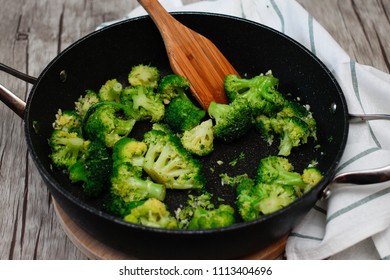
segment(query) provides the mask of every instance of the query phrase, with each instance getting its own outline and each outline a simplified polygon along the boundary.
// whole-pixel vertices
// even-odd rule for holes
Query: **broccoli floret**
[[[282,157],[278,156],[268,156],[268,157],[261,159],[257,170],[256,179],[256,183],[272,184],[276,184],[286,186],[300,186],[304,185],[301,175],[297,172],[293,172],[293,165],[289,162],[287,158]]]
[[[295,101],[289,100],[285,100],[283,107],[277,114],[277,116],[282,117],[296,117],[301,118],[306,117],[309,113],[309,112],[306,107]]]
[[[246,104],[248,103],[239,99],[235,99],[232,103],[228,104],[220,104],[215,102],[211,102],[208,109],[208,113],[211,118],[215,120],[215,124],[213,128],[215,138],[219,139],[225,142],[230,142],[241,137],[246,133],[247,133],[252,126],[252,121],[251,108]]]
[[[103,210],[109,214],[120,218],[124,218],[126,215],[130,213],[132,209],[140,205],[141,205],[145,202],[144,200],[136,201],[126,201],[121,197],[115,194],[110,192],[105,199],[103,203]]]
[[[57,129],[53,131],[49,140],[49,144],[51,148],[51,152],[50,157],[53,163],[56,167],[61,169],[63,168],[68,169],[77,162],[86,151],[90,142],[85,140],[81,137],[75,132],[70,132],[63,130],[57,130]]]
[[[179,228],[184,229],[188,228],[189,223],[192,218],[193,217],[196,210],[196,209],[200,208],[208,210],[214,209],[214,204],[211,203],[211,194],[207,192],[204,192],[204,193],[196,195],[193,194],[189,194],[188,197],[187,204],[183,207],[176,209],[175,214],[176,219],[178,223]]]
[[[301,145],[307,143],[308,139],[312,134],[312,132],[306,122],[299,118],[294,116],[290,117],[268,117],[264,115],[261,115],[255,118],[255,122],[257,130],[261,133],[262,137],[271,145],[274,139],[274,135],[278,135],[280,140],[279,144],[278,155],[285,156],[289,156],[293,148]]]
[[[206,112],[198,107],[184,94],[171,100],[166,110],[164,120],[174,132],[182,132],[190,130],[199,124],[205,116]]]
[[[107,82],[100,88],[98,95],[100,100],[103,101],[112,101],[119,102],[122,89],[123,89],[122,84],[115,79],[112,79],[112,80],[105,81]]]
[[[134,166],[142,169],[145,154],[147,150],[147,147],[145,143],[137,140],[133,138],[124,137],[116,142],[113,148],[113,154],[112,156],[114,163],[118,163],[126,161],[131,163]]]
[[[263,114],[255,117],[254,123],[257,130],[268,144],[270,145],[273,143],[274,139],[275,132],[274,132],[271,120],[273,119]]]
[[[166,190],[164,185],[156,183],[148,179],[142,179],[142,171],[134,166],[129,162],[121,162],[114,164],[111,179],[110,177],[111,185],[111,192],[116,195],[121,197],[125,202],[137,201],[146,199],[147,198],[155,198],[159,200],[165,200]]]
[[[128,76],[128,80],[131,86],[142,86],[151,88],[156,89],[158,85],[158,82],[160,78],[160,74],[159,70],[155,67],[147,65],[140,64],[140,65],[133,66]]]
[[[237,208],[240,215],[244,221],[251,221],[256,219],[260,216],[260,212],[254,207],[261,198],[259,194],[254,191],[255,181],[250,178],[243,178],[239,183],[236,189],[237,198],[236,201]]]
[[[162,78],[158,86],[158,90],[165,104],[168,104],[172,99],[183,95],[189,89],[190,85],[189,81],[184,77],[179,75],[174,74],[170,74]]]
[[[147,226],[159,228],[176,229],[177,227],[177,223],[174,217],[168,211],[165,204],[158,200],[153,198],[149,198],[151,199],[146,200],[143,204],[132,209],[130,213],[124,217],[124,220],[128,222],[139,224]]]
[[[152,128],[152,130],[159,130],[164,132],[168,134],[172,134],[174,133],[170,127],[165,123],[153,123]]]
[[[106,102],[100,102],[92,106],[87,113],[84,119],[83,128],[83,135],[85,135],[87,139],[98,139],[104,142],[107,147],[113,147],[116,142],[130,133],[136,121],[136,120],[132,118],[132,111],[124,105],[116,102],[104,101]]]
[[[316,121],[313,116],[308,107],[301,104],[295,101],[287,100],[285,100],[283,107],[276,115],[277,118],[291,117],[295,117],[300,119],[306,123],[310,132],[310,136],[316,139]]]
[[[255,120],[256,127],[266,141],[271,145],[274,139],[274,135],[278,135],[280,140],[279,147],[279,155],[285,156],[289,156],[293,148],[301,145],[307,143],[309,137],[316,139],[316,122],[310,112],[303,106],[296,102],[286,100],[283,109],[276,114],[271,116],[267,116],[263,114],[256,117]]]
[[[278,154],[284,156],[289,156],[293,147],[297,147],[303,144],[307,143],[310,132],[308,125],[302,120],[298,118],[294,117],[287,117],[285,118],[277,118],[271,121],[274,127],[275,125],[274,131],[280,135],[279,151]]]
[[[254,220],[261,216],[269,214],[278,210],[288,205],[297,199],[301,195],[300,188],[305,185],[300,174],[292,171],[293,167],[291,163],[286,158],[275,156],[268,156],[260,161],[257,174],[255,180],[248,178],[243,178],[240,182],[236,189],[237,197],[236,204],[240,214],[244,221],[249,221]]]
[[[175,212],[176,218],[178,222],[179,228],[186,229],[207,229],[228,226],[235,223],[234,210],[230,205],[221,204],[217,209],[212,202],[211,204],[211,199],[212,195],[206,192],[198,195],[189,194],[188,199],[186,206],[182,208],[178,208]]]
[[[55,116],[56,118],[53,124],[53,128],[57,130],[62,130],[72,132],[81,133],[81,131],[82,121],[80,116],[76,111],[70,110],[66,110],[62,111],[60,108]]]
[[[165,107],[163,103],[161,98],[150,88],[142,86],[136,86],[134,87],[130,87],[123,90],[120,99],[122,103],[132,108],[133,110],[133,115],[136,120],[150,120],[153,122],[157,122],[163,119],[165,112]]]
[[[234,74],[230,74],[225,77],[224,84],[225,91],[231,103],[238,98],[243,98],[252,109],[255,116],[265,112],[268,114],[278,110],[283,106],[284,98],[275,88],[280,81],[271,74],[263,75],[259,75],[249,79],[241,78]]]
[[[209,119],[196,126],[192,129],[184,132],[181,138],[182,143],[184,148],[191,153],[200,156],[205,156],[209,154],[213,151],[214,147],[213,143],[214,141],[213,126],[212,120]]]
[[[311,189],[321,181],[323,177],[320,170],[316,167],[309,167],[305,169],[304,168],[302,175],[303,183],[304,181],[305,185],[304,188],[301,188],[302,192],[304,193],[310,190]]]
[[[91,141],[86,152],[75,164],[70,167],[69,172],[69,178],[73,183],[78,182],[83,182],[83,192],[88,196],[93,197],[97,197],[107,189],[109,185],[109,180],[112,170],[112,162],[111,155],[104,143],[100,141]]]
[[[234,213],[234,209],[229,205],[221,204],[219,207],[211,210],[209,210],[199,207],[195,210],[194,214],[188,225],[188,229],[207,229],[223,227],[231,225],[235,223]]]
[[[244,179],[237,188],[237,207],[241,217],[245,221],[251,221],[263,216],[274,212],[288,205],[297,199],[294,187],[275,184],[270,184],[260,183],[256,184],[252,179]]]
[[[76,111],[80,116],[83,119],[90,107],[95,104],[101,102],[97,93],[91,90],[86,90],[86,91],[85,95],[79,97],[78,101],[75,102],[75,109]]]
[[[260,184],[262,183],[256,185],[256,192],[260,193],[259,197],[261,198],[254,206],[256,210],[265,215],[269,214],[281,209],[286,206],[295,201],[298,197],[293,186],[280,185],[276,184]]]
[[[159,130],[152,130],[144,134],[144,141],[147,145],[148,149],[145,155],[144,164],[144,171],[155,181],[166,186],[167,188],[176,189],[198,189],[204,187],[204,177],[202,171],[200,162],[193,158],[190,153],[185,150],[181,144],[180,139],[175,135],[166,133]]]

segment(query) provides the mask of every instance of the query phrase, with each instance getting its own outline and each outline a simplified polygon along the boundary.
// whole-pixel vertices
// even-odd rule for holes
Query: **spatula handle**
[[[165,40],[168,35],[169,37],[169,32],[167,32],[167,28],[168,28],[174,24],[178,23],[165,9],[159,2],[158,0],[138,0],[139,4],[146,10],[159,30],[165,42]]]
[[[138,0],[141,6],[146,10],[157,27],[161,35],[164,42],[172,70],[176,74],[186,77],[189,81],[192,94],[199,103],[202,108],[206,110],[211,102],[224,103],[228,102],[223,86],[223,80],[227,74],[233,74],[237,73],[233,67],[213,43],[209,39],[185,26],[168,13],[157,0]]]

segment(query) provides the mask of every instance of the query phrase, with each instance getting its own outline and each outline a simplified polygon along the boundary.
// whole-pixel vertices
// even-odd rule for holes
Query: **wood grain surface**
[[[0,103],[0,259],[87,259],[87,256],[78,249],[67,236],[55,213],[51,197],[28,153],[24,135],[23,120],[4,105]],[[32,76],[38,76],[43,69],[59,52],[78,39],[92,31],[102,22],[121,18],[139,4],[134,0],[118,0],[112,1],[94,0],[0,0],[0,62],[4,63]],[[390,73],[390,0],[298,0],[328,31],[356,62],[373,66],[385,72]],[[0,83],[25,100],[31,89],[31,85],[0,72]],[[193,0],[183,0],[183,3],[196,2]]]

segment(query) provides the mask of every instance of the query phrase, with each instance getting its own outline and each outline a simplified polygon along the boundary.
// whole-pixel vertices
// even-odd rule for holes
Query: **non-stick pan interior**
[[[315,160],[325,178],[307,203],[307,208],[313,205],[319,192],[331,178],[343,152],[348,131],[346,103],[340,89],[330,72],[308,51],[294,41],[275,31],[255,23],[226,16],[195,13],[179,13],[174,16],[184,24],[212,40],[231,62],[243,77],[249,77],[272,70],[273,74],[280,79],[279,90],[293,99],[298,98],[304,104],[309,104],[318,124],[318,141],[309,143],[293,151],[289,158],[298,172]],[[162,39],[150,18],[144,17],[125,21],[91,34],[72,45],[51,62],[40,76],[29,97],[26,113],[26,136],[32,156],[45,180],[53,192],[57,194],[59,200],[70,200],[93,213],[95,206],[99,207],[99,202],[92,202],[83,197],[80,186],[71,184],[64,174],[53,169],[48,156],[50,152],[47,140],[52,132],[52,123],[57,110],[73,108],[75,100],[88,89],[98,90],[106,80],[116,78],[124,82],[132,66],[142,63],[156,66],[164,75],[171,72]],[[224,203],[234,204],[234,190],[227,186],[221,187],[220,174],[225,173],[231,176],[247,173],[253,175],[260,159],[265,156],[277,153],[277,140],[271,147],[253,130],[246,137],[230,144],[216,143],[216,148],[214,153],[203,160],[209,191],[225,199]],[[184,202],[186,195],[178,192],[179,199],[168,198],[169,208],[174,209]],[[140,138],[146,126],[138,124],[132,136]],[[244,155],[234,167],[230,163],[239,158],[240,154]],[[96,215],[105,215],[97,211]]]

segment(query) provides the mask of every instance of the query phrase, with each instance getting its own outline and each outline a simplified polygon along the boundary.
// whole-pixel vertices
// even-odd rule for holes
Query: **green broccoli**
[[[312,187],[319,181],[317,172],[308,168],[305,176],[293,171],[293,166],[286,158],[277,156],[269,156],[260,160],[255,180],[248,178],[243,178],[239,183],[236,189],[237,197],[236,204],[243,221],[250,221],[271,213],[276,211],[290,204],[303,194],[303,190],[310,185]]]
[[[224,84],[225,91],[231,103],[238,98],[243,98],[251,108],[254,116],[265,113],[269,114],[280,109],[283,105],[285,97],[275,89],[280,81],[271,74],[263,75],[259,75],[249,79],[241,78],[238,75],[230,74],[225,77]]]
[[[121,103],[126,105],[133,109],[133,116],[137,121],[146,120],[150,120],[153,122],[158,122],[164,118],[165,112],[165,107],[159,95],[154,92],[152,88],[147,87],[143,86],[136,86],[134,87],[129,87],[123,90],[120,99]]]
[[[261,183],[256,185],[256,191],[261,194],[258,196],[262,198],[255,204],[255,209],[264,215],[269,214],[281,209],[286,206],[295,201],[298,197],[293,186],[274,184],[263,184]]]
[[[254,120],[255,127],[260,134],[269,145],[272,145],[273,142],[275,137],[275,133],[273,129],[271,118],[265,115],[262,114],[255,117]]]
[[[212,194],[205,192],[204,193],[196,195],[189,194],[188,199],[186,206],[179,208],[175,211],[175,215],[178,222],[179,228],[186,229],[207,229],[228,226],[235,223],[234,210],[231,206],[223,204],[219,205],[216,209],[215,204],[211,203]]]
[[[90,107],[95,104],[100,102],[100,100],[98,94],[92,90],[86,90],[86,91],[85,95],[80,96],[78,100],[75,103],[75,109],[76,111],[80,116],[83,119],[85,116]]]
[[[179,138],[176,135],[170,134],[160,130],[152,130],[144,134],[144,141],[147,145],[148,149],[145,155],[143,170],[155,181],[171,189],[199,189],[204,187],[204,178],[200,162],[193,158],[190,153],[185,150],[182,145]]]
[[[174,133],[170,127],[165,123],[153,123],[152,126],[152,130],[159,130],[164,132],[165,133],[170,134],[174,134]]]
[[[142,169],[145,154],[147,150],[147,147],[145,143],[137,140],[133,138],[124,137],[116,142],[113,148],[113,152],[112,156],[114,163],[118,163],[126,161],[131,163],[134,166]]]
[[[92,197],[96,197],[103,193],[109,186],[109,180],[112,170],[112,162],[111,155],[104,143],[100,141],[91,141],[88,146],[87,150],[79,160],[73,165],[69,169],[69,177],[72,183],[79,182],[83,182],[83,191],[87,196]]]
[[[171,215],[167,209],[166,205],[162,202],[154,198],[150,198],[140,205],[132,209],[130,213],[124,217],[124,220],[128,222],[139,224],[152,227],[161,228],[174,229],[178,228],[176,219]]]
[[[113,79],[106,81],[106,82],[100,89],[98,94],[100,101],[112,101],[119,102],[120,96],[121,93],[123,88],[121,83],[119,82],[115,79]]]
[[[278,79],[274,77],[271,73],[264,75],[259,75],[249,79],[240,78],[236,75],[232,74],[226,76],[224,82],[224,87],[230,101],[234,102],[240,99],[244,99],[252,111],[252,116],[258,130],[267,142],[271,145],[274,139],[274,135],[278,135],[280,139],[279,150],[279,155],[286,156],[290,155],[292,148],[307,143],[309,137],[316,139],[316,122],[307,107],[302,105],[295,101],[289,101],[279,92],[275,89],[278,85]]]
[[[184,94],[179,96],[172,99],[167,108],[165,113],[164,120],[174,132],[182,132],[190,130],[199,124],[205,116],[206,112],[198,107]]]
[[[203,208],[197,208],[194,213],[193,218],[189,221],[188,229],[207,229],[223,227],[231,225],[235,223],[234,213],[234,209],[229,205],[221,204],[219,207],[211,210],[207,210]]]
[[[169,74],[171,75],[164,76],[161,80],[158,86],[158,89],[159,93],[165,104],[168,104],[171,100],[175,98],[183,95],[189,89],[190,85],[189,81],[184,77],[179,75],[173,74]]]
[[[188,199],[186,205],[175,210],[175,216],[178,223],[179,228],[184,229],[188,228],[189,223],[192,218],[194,215],[196,209],[200,208],[208,210],[214,209],[214,204],[211,203],[211,194],[207,192],[203,192],[205,193],[193,195],[195,194],[190,194],[188,195]]]
[[[72,132],[81,133],[82,120],[80,116],[76,111],[70,110],[66,110],[62,111],[60,108],[55,116],[56,118],[53,124],[53,128],[57,130],[62,130]]]
[[[251,221],[257,219],[261,214],[256,208],[257,203],[261,198],[260,194],[256,192],[254,187],[255,185],[255,181],[249,177],[241,179],[239,183],[236,188],[236,195],[237,193],[236,203],[238,211],[241,217],[245,221]]]
[[[302,177],[303,181],[305,184],[304,188],[301,188],[302,192],[305,193],[311,189],[316,185],[322,180],[323,176],[320,170],[316,167],[307,167],[307,168],[303,170]]]
[[[181,142],[186,150],[193,154],[200,156],[205,156],[209,154],[213,151],[214,147],[213,143],[214,141],[213,126],[212,120],[209,119],[196,126],[190,130],[184,132],[181,138]]]
[[[256,185],[252,179],[246,179],[241,182],[237,188],[237,206],[240,214],[244,221],[251,221],[257,219],[257,218],[277,211],[295,201],[298,197],[295,191],[294,187],[275,184],[257,183]]]
[[[49,144],[51,148],[51,152],[50,157],[53,163],[57,168],[63,169],[68,169],[77,162],[86,151],[90,142],[85,140],[75,132],[70,132],[63,130],[56,129],[52,133],[49,140]]]
[[[276,114],[276,118],[295,117],[300,119],[306,123],[310,132],[309,136],[314,138],[315,140],[316,138],[316,130],[317,126],[316,121],[313,116],[308,107],[301,104],[296,101],[287,100],[286,99],[282,109]]]
[[[146,200],[132,201],[126,201],[121,197],[111,192],[105,197],[102,208],[105,212],[112,215],[116,217],[123,218],[128,214],[130,213],[132,209],[138,206],[143,204]]]
[[[308,116],[310,112],[308,110],[306,107],[296,101],[286,99],[284,103],[283,107],[278,113],[277,111],[277,116],[282,117],[295,117],[302,118]]]
[[[104,101],[106,102],[100,102],[92,106],[88,111],[84,119],[83,128],[83,135],[85,135],[87,139],[98,139],[104,142],[107,147],[113,147],[116,142],[130,133],[136,121],[132,117],[132,111],[124,105],[116,102]]]
[[[280,135],[279,151],[278,154],[284,156],[289,156],[293,147],[297,147],[303,144],[307,143],[310,132],[308,125],[302,120],[296,117],[286,117],[284,118],[279,118],[271,119],[272,126],[275,133]]]
[[[159,70],[155,67],[147,65],[139,64],[140,65],[133,66],[128,76],[128,80],[131,86],[135,87],[138,86],[142,86],[150,88],[155,89],[158,87],[158,82],[160,78],[160,74]]]
[[[264,88],[277,86],[279,82],[278,79],[271,74],[254,76],[253,78],[242,78],[234,74],[230,74],[225,77],[224,82],[224,87],[230,101],[232,101],[242,94],[244,94],[250,91],[256,91],[260,90]]]
[[[215,102],[211,102],[208,109],[208,113],[211,118],[215,120],[215,124],[213,130],[215,138],[219,139],[225,142],[230,142],[241,137],[246,133],[247,133],[252,126],[252,120],[251,109],[246,102],[240,99],[235,99],[232,103],[228,104],[220,104]]]
[[[159,200],[165,200],[166,190],[164,185],[156,183],[148,179],[142,179],[142,171],[134,166],[129,162],[122,162],[116,163],[114,162],[112,173],[110,180],[111,182],[111,186],[110,191],[114,194],[121,197],[125,202],[129,202],[143,200],[147,198],[155,198]]]
[[[257,170],[256,177],[256,183],[274,184],[273,183],[285,186],[300,186],[304,185],[301,175],[297,172],[293,172],[293,165],[289,162],[287,158],[282,157],[278,156],[269,156],[260,160]]]
[[[285,156],[289,156],[293,148],[301,145],[307,143],[308,139],[313,133],[306,122],[299,118],[294,116],[290,117],[269,117],[262,115],[255,118],[256,126],[258,130],[269,144],[271,144],[274,138],[274,134],[279,136],[279,148],[278,155]]]

